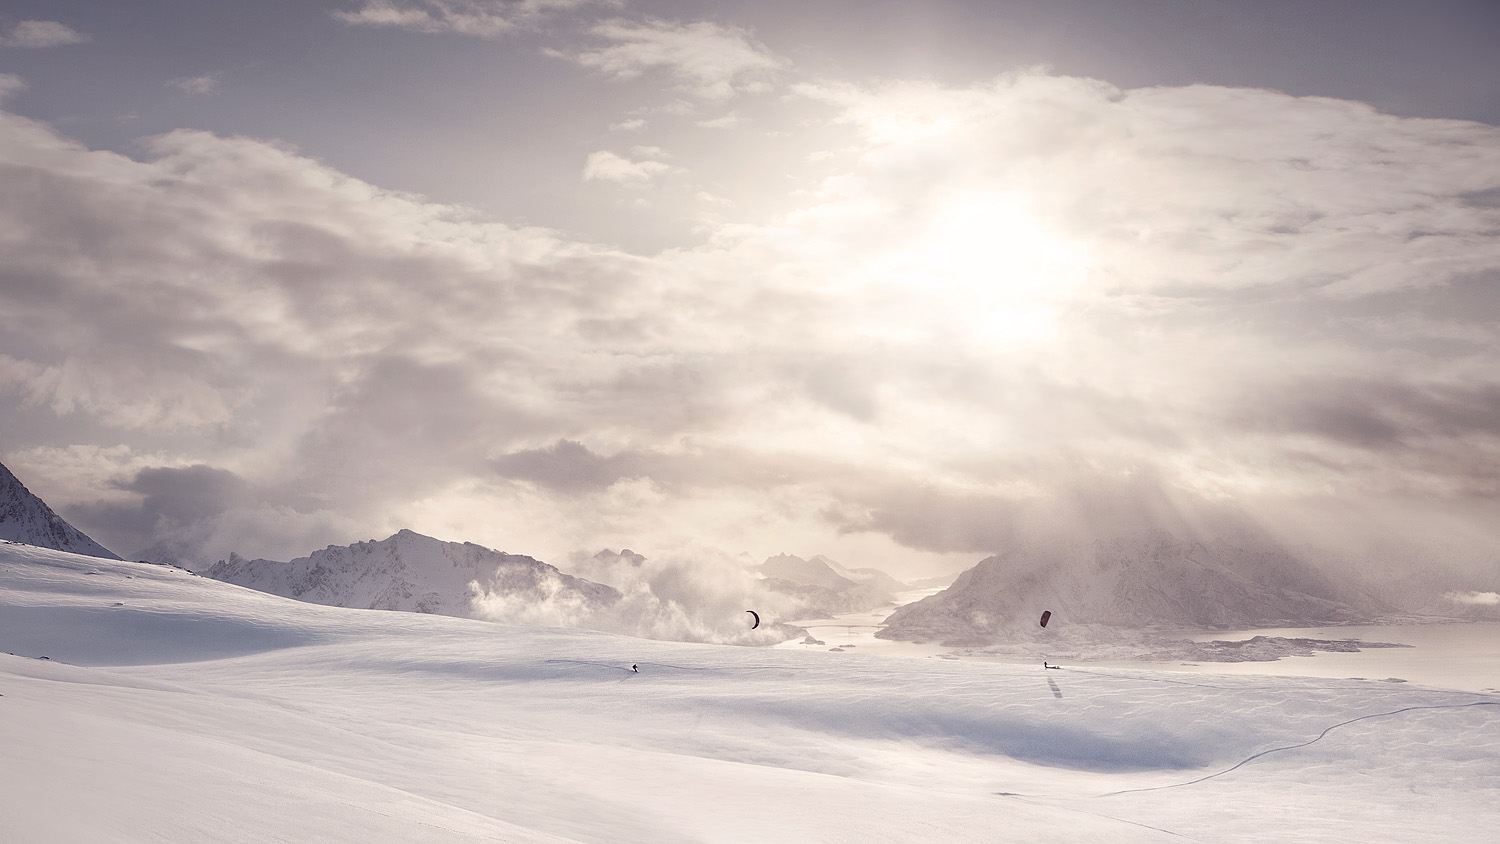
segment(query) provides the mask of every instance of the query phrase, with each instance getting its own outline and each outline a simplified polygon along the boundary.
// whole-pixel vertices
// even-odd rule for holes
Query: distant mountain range
[[[89,556],[118,560],[122,559],[58,516],[46,503],[30,492],[8,468],[0,464],[0,539]]]
[[[566,574],[550,565],[527,556],[503,553],[470,543],[446,542],[405,529],[384,540],[361,542],[346,546],[332,546],[286,563],[263,559],[247,560],[235,554],[201,572],[205,577],[299,600],[333,606],[429,613],[462,617],[475,617],[475,598],[503,598],[521,603],[566,602],[586,610],[606,607],[620,600],[620,593],[608,586]]]
[[[986,559],[964,573],[947,589],[893,612],[879,636],[891,639],[944,642],[965,645],[986,643],[1038,632],[1041,613],[1051,611],[1051,626],[1092,625],[1139,629],[1166,628],[1236,628],[1319,625],[1373,620],[1393,609],[1366,595],[1338,586],[1286,550],[1272,546],[1236,545],[1222,539],[1198,543],[1158,531],[1135,537],[1096,541],[1092,543],[1012,550]]]
[[[824,617],[837,614],[869,610],[893,603],[894,594],[908,588],[884,572],[873,568],[849,569],[821,554],[806,559],[783,553],[769,558],[755,570],[763,576],[765,587],[793,598],[800,604],[802,617]]]
[[[766,645],[803,632],[784,621],[869,611],[894,604],[896,593],[916,588],[874,568],[848,568],[825,556],[778,554],[757,565],[749,560],[719,570],[691,559],[654,563],[627,549],[577,561],[572,575],[528,556],[504,553],[470,543],[446,542],[404,529],[386,539],[332,547],[290,561],[248,560],[235,554],[199,573],[206,577],[298,600],[333,606],[428,613],[530,624],[589,627],[656,638]],[[1500,597],[1490,579],[1461,580],[1419,570],[1377,594],[1332,580],[1297,555],[1266,540],[1188,540],[1157,529],[1126,537],[1015,548],[980,561],[941,592],[893,611],[878,637],[972,647],[1086,633],[1085,628],[1150,630],[1255,628],[1356,623],[1403,615],[1476,619],[1500,618]],[[107,559],[121,559],[67,522],[0,464],[0,539]],[[743,610],[755,608],[767,619],[762,629],[744,629]],[[1043,635],[1038,621],[1044,611],[1051,612],[1049,630]]]

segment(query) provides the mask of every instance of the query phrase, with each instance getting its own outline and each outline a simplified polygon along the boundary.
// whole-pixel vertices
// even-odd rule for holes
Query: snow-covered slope
[[[202,572],[205,577],[299,600],[331,606],[419,612],[464,617],[474,617],[475,599],[510,600],[517,604],[566,603],[587,611],[616,603],[621,595],[611,587],[561,573],[555,567],[526,556],[502,553],[470,543],[443,542],[405,529],[386,539],[331,547],[291,561],[247,560],[234,555]]]
[[[1016,550],[988,558],[964,573],[947,589],[895,611],[880,634],[884,638],[978,644],[1036,632],[1041,612],[1051,610],[1056,626],[1093,625],[1133,628],[1218,628],[1314,625],[1370,619],[1376,608],[1366,601],[1358,605],[1344,599],[1349,596],[1289,553],[1275,548],[1247,548],[1220,541],[1204,544],[1157,532],[1142,537],[1094,542],[1090,544]]]
[[[28,490],[4,465],[0,465],[0,539],[110,559],[120,558],[58,516],[47,504]]]
[[[292,601],[163,567],[98,559],[20,545],[0,545],[0,835],[8,843],[144,841],[252,844],[293,841],[371,844],[474,842],[651,842],[1084,842],[1255,841],[1481,842],[1500,824],[1500,701],[1495,696],[1368,681],[1172,674],[1146,670],[1071,669],[678,644],[574,630],[530,629],[439,616],[344,609]]]

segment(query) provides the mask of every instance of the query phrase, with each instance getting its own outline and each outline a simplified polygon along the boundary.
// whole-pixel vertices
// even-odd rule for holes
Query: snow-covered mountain
[[[121,559],[59,516],[44,502],[28,490],[5,465],[0,465],[0,539],[95,557]]]
[[[446,542],[405,529],[384,540],[363,542],[347,546],[332,546],[289,562],[244,559],[236,554],[201,573],[206,577],[286,597],[331,606],[406,611],[474,618],[476,600],[515,602],[516,606],[564,603],[586,611],[606,607],[618,602],[621,594],[611,587],[562,573],[557,568],[527,556],[499,552],[471,543]]]
[[[1012,550],[986,559],[964,573],[948,589],[896,610],[879,634],[882,638],[976,644],[1035,633],[1042,612],[1051,610],[1054,626],[1089,625],[1129,628],[1220,628],[1315,625],[1369,620],[1386,609],[1371,599],[1338,587],[1307,564],[1280,548],[1239,546],[1224,540],[1201,542],[1184,540],[1160,531],[1137,537],[1102,540],[1086,544]]]
[[[902,584],[877,569],[849,569],[821,554],[807,559],[783,553],[767,559],[755,570],[765,578],[764,583],[768,589],[793,597],[801,606],[800,613],[807,617],[863,611],[890,604],[896,591],[900,591]]]

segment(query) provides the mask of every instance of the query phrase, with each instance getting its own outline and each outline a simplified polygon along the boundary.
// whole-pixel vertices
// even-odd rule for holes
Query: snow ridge
[[[9,469],[0,463],[0,540],[6,540],[94,557],[119,560],[120,557],[93,540],[54,512],[47,504],[28,490]]]

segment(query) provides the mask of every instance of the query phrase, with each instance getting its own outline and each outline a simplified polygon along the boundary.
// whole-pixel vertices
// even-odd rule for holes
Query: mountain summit
[[[0,465],[0,539],[89,556],[116,560],[120,558],[57,515],[47,504],[28,490],[4,465]]]
[[[1054,623],[1136,629],[1229,629],[1249,627],[1307,626],[1368,621],[1387,608],[1352,590],[1340,588],[1298,557],[1276,546],[1245,546],[1222,540],[1203,542],[1184,540],[1161,531],[1141,535],[1056,547],[1022,548],[988,558],[962,574],[948,589],[894,611],[878,637],[957,644],[981,644],[1036,633],[1042,611],[1051,610]]]
[[[361,542],[346,546],[332,546],[289,562],[243,558],[234,554],[200,573],[205,577],[312,603],[345,607],[419,612],[474,618],[476,600],[507,600],[522,606],[561,603],[589,610],[618,603],[621,594],[612,587],[564,574],[552,566],[527,556],[503,553],[470,543],[447,542],[403,529],[385,540]]]

